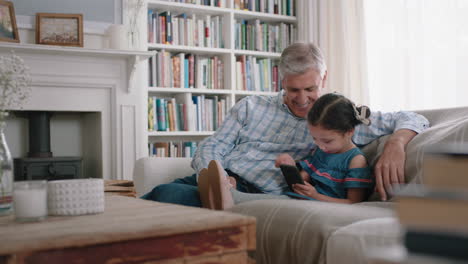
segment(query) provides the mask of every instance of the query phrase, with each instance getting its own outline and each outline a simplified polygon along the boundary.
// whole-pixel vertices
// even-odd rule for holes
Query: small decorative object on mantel
[[[7,215],[11,213],[12,209],[13,175],[13,164],[12,159],[6,140],[4,133],[4,129],[6,125],[6,119],[8,115],[8,110],[15,108],[21,107],[30,94],[31,90],[30,86],[31,80],[29,69],[21,58],[13,53],[11,56],[4,56],[0,57],[0,215]]]
[[[48,200],[48,211],[49,215],[69,215],[69,216],[101,213],[104,212],[104,186],[103,179],[94,179],[90,178],[88,179],[77,179],[63,180],[49,181],[47,190]]]
[[[83,18],[82,14],[68,14],[46,13],[36,13],[36,43],[40,44],[66,46],[74,46],[83,47]]]
[[[0,0],[0,41],[15,42],[19,42],[19,36],[17,27],[16,22],[16,18],[13,3],[9,1]]]
[[[123,50],[127,50],[129,49],[128,36],[128,31],[127,26],[120,24],[113,24],[111,25],[110,25],[106,32],[109,43],[109,48],[112,49]]]

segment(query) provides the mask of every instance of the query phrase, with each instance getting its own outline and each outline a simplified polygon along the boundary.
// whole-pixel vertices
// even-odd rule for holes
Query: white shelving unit
[[[280,59],[280,53],[235,49],[235,24],[237,20],[258,20],[273,24],[278,23],[284,23],[293,24],[297,27],[297,18],[293,16],[280,15],[234,9],[234,0],[226,0],[226,8],[201,5],[155,0],[148,0],[148,4],[147,8],[158,12],[170,11],[176,14],[186,13],[198,16],[214,15],[223,17],[224,48],[212,48],[165,44],[147,43],[146,50],[164,50],[173,53],[182,52],[188,54],[218,56],[223,60],[224,66],[224,89],[175,88],[159,87],[147,87],[148,96],[169,97],[184,98],[181,100],[191,100],[192,95],[216,95],[221,98],[225,98],[229,106],[233,105],[242,98],[246,96],[258,94],[265,95],[275,95],[277,92],[264,92],[236,90],[236,57],[241,55],[252,56],[259,58]],[[150,131],[147,133],[148,143],[174,141],[178,140],[185,141],[199,141],[208,136],[212,135],[215,131],[175,131],[171,132],[161,131]],[[146,27],[143,31],[148,35],[148,30]]]

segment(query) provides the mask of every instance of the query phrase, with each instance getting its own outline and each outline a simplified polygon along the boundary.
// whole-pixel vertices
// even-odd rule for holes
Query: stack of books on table
[[[406,230],[404,238],[404,243],[410,258],[429,258],[440,261],[437,263],[468,263],[468,149],[459,147],[455,148],[443,148],[426,154],[423,163],[423,183],[404,186],[397,193],[397,200],[396,209],[400,222]]]
[[[104,190],[106,195],[119,195],[123,196],[136,197],[136,192],[134,186],[133,181],[127,180],[105,180],[104,183]]]

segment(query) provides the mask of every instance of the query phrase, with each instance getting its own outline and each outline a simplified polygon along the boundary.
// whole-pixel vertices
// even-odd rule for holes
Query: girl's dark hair
[[[328,130],[333,130],[345,133],[353,129],[357,125],[363,123],[369,126],[370,122],[368,118],[370,115],[370,109],[365,106],[356,107],[353,102],[342,95],[334,93],[330,93],[322,96],[315,102],[308,114],[308,123],[314,126],[319,125]]]

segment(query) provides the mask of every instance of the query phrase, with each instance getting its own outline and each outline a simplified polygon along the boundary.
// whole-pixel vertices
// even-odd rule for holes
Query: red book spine
[[[194,84],[195,69],[194,56],[193,54],[190,54],[188,58],[189,60],[189,86],[190,88],[194,88],[195,85]]]
[[[272,87],[274,92],[278,92],[279,89],[278,84],[278,67],[276,66],[275,65],[272,69],[273,76]]]

